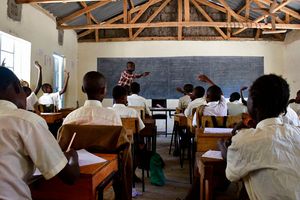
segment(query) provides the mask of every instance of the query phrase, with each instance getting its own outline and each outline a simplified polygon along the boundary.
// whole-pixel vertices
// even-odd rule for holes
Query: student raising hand
[[[212,85],[215,85],[215,83],[211,80],[204,74],[200,74],[198,77],[198,81],[199,80],[202,82],[208,83]]]

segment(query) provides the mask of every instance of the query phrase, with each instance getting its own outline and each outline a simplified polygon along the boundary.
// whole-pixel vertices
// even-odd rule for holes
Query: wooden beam
[[[127,17],[128,11],[128,1],[127,0],[123,0],[123,23],[126,24],[128,23],[128,15]]]
[[[132,8],[136,7],[135,6],[133,0],[130,0],[131,9]]]
[[[281,7],[280,10],[281,11],[294,17],[295,18],[300,20],[300,14],[296,11],[286,7]],[[271,5],[272,1],[270,0],[258,0],[261,2],[269,6]],[[287,3],[294,1],[296,0],[287,0],[286,4]]]
[[[182,6],[184,5],[182,5],[183,1],[182,0],[178,0],[178,21],[179,23],[182,22],[183,15],[182,11],[183,12]],[[182,40],[182,26],[178,26],[178,40]]]
[[[130,23],[135,23],[142,15],[150,6],[151,4],[152,6],[153,0],[149,0],[148,2],[142,5],[140,10],[139,11],[131,21]]]
[[[94,31],[93,29],[88,29],[90,30],[87,30],[79,34],[78,35],[77,37],[78,39],[87,35],[88,35]],[[97,30],[97,29],[96,28],[96,30]]]
[[[273,13],[284,7],[286,5],[292,1],[293,0],[285,0],[287,1],[283,2],[277,6],[273,9]],[[257,23],[264,19],[266,16],[269,16],[265,14],[263,15],[262,15],[255,20],[253,21]],[[243,28],[241,29],[240,29],[237,31],[232,34],[235,35],[236,35],[242,32],[248,28]]]
[[[58,24],[60,25],[68,21],[70,21],[80,16],[98,8],[105,5],[111,1],[101,1],[96,3],[95,3],[86,7],[83,9],[77,11],[57,21]]]
[[[146,24],[149,24],[162,10],[171,0],[165,0],[155,12],[147,19]],[[133,40],[134,39],[146,28],[144,27],[140,27],[135,33],[133,36]]]
[[[221,12],[226,13],[227,12],[225,8],[218,5],[210,2],[206,0],[198,0],[196,1],[204,5],[208,6]]]
[[[289,24],[290,22],[290,15],[286,13],[285,16],[285,23]]]
[[[228,26],[227,31],[227,39],[231,37],[231,31],[232,31],[230,26],[229,28]],[[231,23],[231,16],[229,12],[227,12],[227,23]]]
[[[257,29],[255,37],[255,40],[258,40],[261,34],[261,29]]]
[[[215,22],[213,20],[207,13],[195,0],[191,0],[193,4],[200,13],[205,17],[207,21],[211,22]],[[227,35],[218,27],[215,27],[216,31],[225,39],[227,39]]]
[[[249,19],[250,14],[251,2],[250,0],[246,0],[245,16],[247,20],[248,19]]]
[[[37,3],[65,3],[78,2],[93,1],[107,1],[105,0],[15,0],[16,3],[19,4]]]
[[[129,31],[128,35],[129,33],[129,38],[133,39],[132,38],[133,34],[132,28],[129,28],[128,31]],[[131,14],[132,13],[128,12],[128,22],[132,21],[131,20]]]
[[[99,30],[97,29],[95,29],[95,41],[98,42],[99,42]]]
[[[199,21],[195,22],[193,21],[191,22],[160,22],[146,23],[124,24],[103,24],[83,25],[70,26],[64,25],[59,26],[58,28],[67,29],[81,30],[82,29],[117,29],[140,28],[147,28],[170,27],[176,27],[180,26],[187,27],[212,27],[229,28],[227,27],[236,28],[241,28],[264,29],[272,29],[272,25],[270,24],[261,23],[249,22],[233,22],[229,23],[225,22],[211,22]],[[276,28],[279,29],[300,30],[300,24],[276,24]]]
[[[184,18],[185,22],[189,22],[190,20],[190,0],[184,0]]]
[[[96,23],[97,25],[98,21],[90,12],[87,13],[89,13],[91,18],[94,22],[95,23]],[[86,3],[84,2],[80,2],[81,6],[84,8],[88,7]]]
[[[247,20],[246,18],[242,16],[237,14],[236,12],[232,10],[230,6],[229,6],[225,0],[218,0],[225,8],[231,15],[231,16],[237,20],[239,22],[247,21]]]

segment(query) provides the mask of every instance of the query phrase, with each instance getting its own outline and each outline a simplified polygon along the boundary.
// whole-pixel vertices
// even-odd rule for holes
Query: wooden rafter
[[[287,0],[283,2],[274,8],[272,12],[274,13],[282,8],[292,1],[293,0]],[[267,16],[269,15],[264,14],[262,15],[253,21],[257,23],[261,21]],[[248,28],[243,28],[241,29],[240,29],[237,31],[232,34],[235,35],[236,35],[242,32]]]
[[[89,14],[91,18],[94,22],[95,23],[96,23],[97,25],[98,21],[90,12],[86,13]],[[84,8],[88,7],[86,3],[87,2],[80,2],[81,6]]]
[[[231,36],[231,30],[232,32],[231,27],[228,27],[227,30],[227,38],[228,40]],[[231,16],[229,12],[228,11],[226,17],[227,15],[227,23],[231,23]]]
[[[298,12],[286,7],[280,7],[280,9],[279,10],[287,14],[289,14],[289,15],[294,17],[295,18],[300,20],[300,14]],[[258,0],[261,2],[269,6],[271,5],[272,1],[270,0]],[[288,2],[290,2],[293,0],[288,0]]]
[[[162,11],[171,0],[165,0],[155,12],[147,19],[146,24],[148,23],[148,24]],[[144,27],[140,27],[135,33],[133,36],[133,40],[134,39],[146,28]]]
[[[127,0],[123,0],[123,22],[124,24],[128,23],[128,1]]]
[[[191,1],[198,11],[205,17],[207,21],[211,22],[215,22],[214,21],[207,13],[195,0],[191,0]],[[219,34],[225,39],[227,39],[227,35],[218,27],[214,27]]]
[[[182,6],[184,5],[182,5],[183,1],[182,0],[178,0],[178,21],[179,23],[182,22],[183,15],[182,11],[183,12]],[[178,26],[178,40],[182,40],[182,33],[183,29],[182,31],[182,26]]]
[[[225,8],[231,15],[231,16],[237,20],[239,22],[247,21],[248,20],[244,17],[240,15],[239,15],[233,10],[231,8],[227,3],[225,0],[218,0]]]
[[[246,5],[245,10],[245,15],[246,19],[249,19],[250,14],[251,2],[250,0],[246,0],[246,2],[245,7]]]
[[[86,7],[71,14],[57,21],[58,24],[60,25],[64,23],[72,20],[80,16],[98,8],[105,5],[111,1],[101,1],[96,3],[95,3]]]
[[[184,0],[184,18],[185,22],[189,22],[190,20],[190,0]]]
[[[154,0],[149,0],[149,1],[141,6],[141,8],[134,18],[132,19],[130,23],[135,23],[143,14],[153,3]]]
[[[261,29],[257,29],[255,37],[255,40],[258,40],[261,34]]]
[[[109,24],[103,23],[105,24],[99,23],[101,24],[87,25],[76,25],[74,26],[60,25],[59,28],[66,29],[80,30],[83,29],[117,29],[140,28],[147,28],[168,27],[178,27],[179,25],[185,27],[210,27],[229,28],[227,27],[236,28],[241,28],[264,29],[271,29],[273,25],[269,24],[262,23],[248,22],[233,22],[229,23],[225,22],[216,22],[192,21],[190,22],[160,22],[146,23],[124,24]],[[276,29],[281,29],[300,30],[300,24],[276,24]]]
[[[34,3],[63,3],[78,2],[93,1],[107,1],[105,0],[14,0],[17,1],[15,2],[19,4]]]

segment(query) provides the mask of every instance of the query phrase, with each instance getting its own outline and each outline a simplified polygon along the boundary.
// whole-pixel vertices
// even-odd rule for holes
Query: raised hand
[[[42,68],[42,67],[37,60],[36,62],[35,60],[35,67],[41,70]]]
[[[245,90],[249,88],[247,86],[243,86],[240,90],[240,91],[244,91]]]
[[[144,72],[143,75],[144,77],[149,75],[151,73],[149,72]]]

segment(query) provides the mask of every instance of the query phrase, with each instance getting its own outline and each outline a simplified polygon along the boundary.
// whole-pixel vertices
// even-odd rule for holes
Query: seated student
[[[178,91],[184,94],[184,96],[180,98],[179,99],[178,108],[184,111],[188,106],[188,105],[191,101],[191,96],[190,98],[192,91],[193,93],[193,85],[191,84],[185,84],[183,88],[183,91],[181,88],[177,88],[177,92]]]
[[[205,75],[199,75],[199,77],[198,77],[200,81],[211,84],[213,86],[211,86],[207,89],[206,96],[207,105],[205,107],[203,111],[203,116],[227,116],[227,105],[226,100],[223,95],[223,93],[220,87],[219,87]],[[193,119],[193,126],[195,126],[197,125],[196,114],[195,112]]]
[[[120,118],[113,110],[106,108],[102,108],[102,102],[106,94],[106,80],[104,76],[100,73],[95,71],[90,71],[84,75],[83,79],[83,83],[82,90],[87,96],[88,100],[86,100],[84,106],[77,109],[73,111],[67,116],[63,122],[63,124],[68,124],[89,125],[104,125],[123,126]]]
[[[36,87],[32,93],[32,90],[27,86],[23,86],[23,90],[25,91],[27,97],[26,102],[26,110],[37,112],[39,112],[37,107],[38,103],[38,99],[36,95],[37,95],[42,85],[42,68],[40,64],[36,61],[35,62],[35,67],[37,68],[39,73],[38,74],[37,84]]]
[[[235,92],[230,95],[229,103],[228,101],[227,105],[228,111],[228,115],[239,115],[243,113],[246,113],[247,111],[247,107],[241,103],[240,103],[239,99],[240,101],[240,94],[237,92]]]
[[[192,113],[193,109],[198,107],[202,105],[206,105],[207,103],[205,99],[203,97],[205,93],[205,89],[201,86],[198,86],[194,88],[192,93],[193,99],[188,105],[184,112],[185,116],[187,117],[192,115]]]
[[[38,103],[42,105],[47,105],[45,106],[54,105],[54,106],[57,109],[59,109],[58,105],[59,107],[60,96],[65,93],[68,85],[69,77],[69,72],[65,72],[66,76],[62,90],[54,93],[53,92],[52,86],[48,83],[43,84],[42,87],[43,94],[39,99]]]
[[[250,88],[248,100],[248,110],[251,117],[258,123],[255,128],[241,130],[234,136],[226,154],[226,149],[224,143],[219,145],[225,158],[227,154],[227,161],[226,176],[231,181],[243,180],[250,199],[299,199],[299,195],[300,187],[299,183],[300,179],[300,162],[298,162],[300,158],[300,128],[289,124],[284,123],[280,114],[286,112],[289,96],[289,85],[284,79],[276,75],[271,74],[262,76],[256,80]]]
[[[290,107],[296,112],[299,117],[300,115],[300,89],[297,93],[297,95],[295,99],[290,99],[289,102]]]
[[[131,106],[140,106],[145,108],[145,114],[151,116],[151,112],[145,98],[142,98],[144,97],[138,95],[140,91],[140,84],[136,82],[133,82],[131,85],[131,95],[127,97],[128,99],[128,105]]]
[[[112,108],[116,113],[118,115],[122,118],[138,118],[139,124],[139,131],[146,127],[145,126],[138,113],[135,109],[126,107],[128,103],[127,100],[127,92],[125,88],[126,87],[119,86],[115,86],[112,93],[115,103]]]
[[[13,72],[4,67],[0,67],[0,121],[1,125],[0,134],[0,186],[0,199],[31,199],[31,193],[27,183],[34,173],[35,165],[47,180],[58,175],[63,181],[69,184],[73,184],[79,176],[78,156],[76,151],[72,150],[64,154],[61,150],[57,142],[50,132],[44,119],[33,113],[26,111],[26,96],[20,84],[20,82]]]

